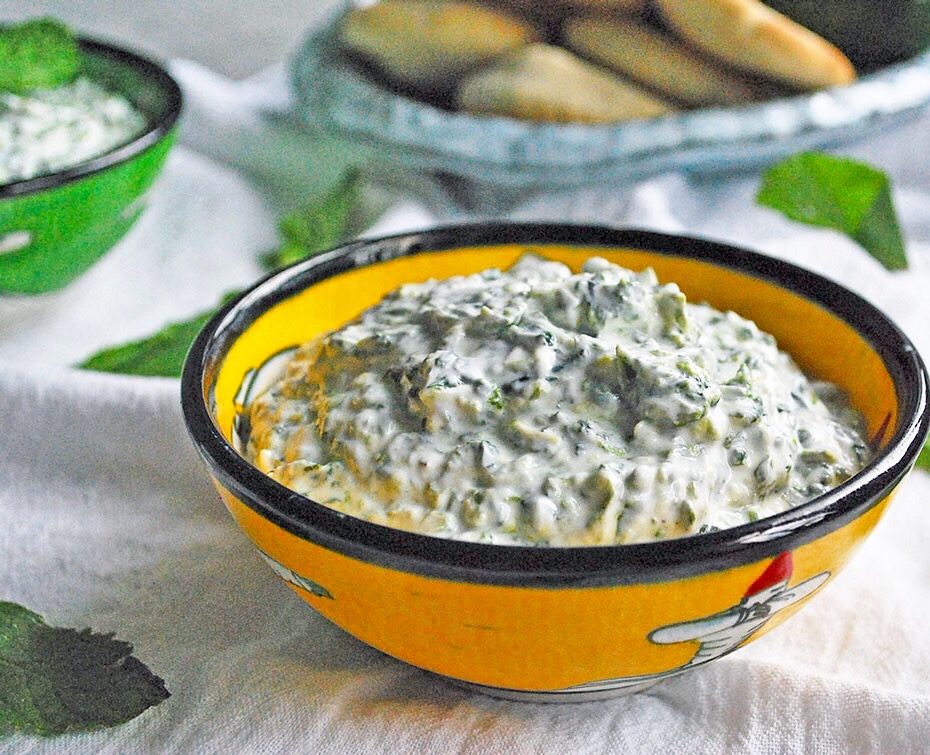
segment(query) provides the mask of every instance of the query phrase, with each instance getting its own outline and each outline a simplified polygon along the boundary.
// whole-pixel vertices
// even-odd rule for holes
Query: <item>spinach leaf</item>
[[[808,152],[789,157],[768,169],[756,197],[757,203],[780,212],[790,219],[805,224],[838,230],[859,244],[889,270],[907,269],[905,246],[892,201],[890,182],[885,174],[866,164],[817,152]]]
[[[71,732],[93,730],[127,722],[170,696],[163,681],[131,654],[133,649],[129,643],[115,639],[113,635],[47,626],[42,617],[15,603],[0,602],[0,737],[17,733],[50,736]]]

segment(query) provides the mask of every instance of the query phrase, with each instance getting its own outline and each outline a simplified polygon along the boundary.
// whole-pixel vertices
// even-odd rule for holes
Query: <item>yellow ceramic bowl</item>
[[[363,641],[413,665],[502,696],[541,700],[586,699],[638,689],[715,659],[781,623],[843,568],[883,513],[897,486],[912,467],[928,431],[927,374],[913,346],[882,313],[838,284],[788,264],[744,250],[696,239],[592,227],[549,225],[480,224],[357,242],[270,276],[230,303],[207,325],[190,351],[182,382],[182,401],[188,428],[234,518],[276,572],[318,611]],[[631,269],[654,268],[661,280],[677,282],[689,298],[739,312],[769,332],[811,375],[839,384],[866,418],[875,453],[867,467],[839,487],[793,510],[736,528],[657,543],[604,547],[563,548],[504,546],[452,541],[388,528],[343,515],[284,488],[244,460],[236,450],[248,429],[242,410],[285,350],[346,322],[402,283],[511,265],[527,248],[578,269],[586,258],[598,254]]]

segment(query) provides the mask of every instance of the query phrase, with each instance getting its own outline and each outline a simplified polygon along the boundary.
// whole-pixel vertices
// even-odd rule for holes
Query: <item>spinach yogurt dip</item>
[[[852,476],[870,457],[862,418],[846,404],[837,387],[808,379],[767,333],[739,315],[688,302],[675,284],[660,285],[653,271],[634,273],[600,258],[589,258],[578,275],[562,264],[527,254],[506,272],[494,269],[471,275],[402,286],[347,325],[297,349],[274,384],[252,402],[246,455],[256,466],[292,490],[347,514],[388,526],[447,538],[503,544],[577,546],[646,542],[739,525],[797,506]]]
[[[55,88],[38,89],[24,93],[0,92],[0,184],[23,180],[69,168],[103,154],[129,141],[145,128],[145,119],[125,97],[111,92],[84,76]]]

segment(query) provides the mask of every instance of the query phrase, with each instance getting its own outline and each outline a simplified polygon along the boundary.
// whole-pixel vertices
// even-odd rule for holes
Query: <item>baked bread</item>
[[[759,92],[749,79],[708,59],[665,32],[629,18],[585,15],[568,20],[563,28],[563,37],[566,45],[583,57],[605,66],[648,87],[662,95],[692,106],[728,105],[746,103],[759,98]]]
[[[403,86],[426,92],[435,92],[450,88],[463,73],[499,56],[537,39],[537,31],[531,24],[502,10],[482,5],[451,0],[381,0],[373,5],[353,8],[345,17],[341,30],[341,45],[376,66],[385,76]]]
[[[485,113],[524,119],[557,122],[604,123],[657,116],[674,109],[671,104],[616,76],[612,73],[582,60],[565,49],[541,43],[535,43],[514,52],[465,78],[456,93],[455,103],[459,109],[475,113]]]
[[[654,0],[669,26],[679,35],[710,55],[742,69],[775,79],[801,89],[812,90],[849,84],[857,78],[853,66],[840,50],[819,36],[757,0]]]

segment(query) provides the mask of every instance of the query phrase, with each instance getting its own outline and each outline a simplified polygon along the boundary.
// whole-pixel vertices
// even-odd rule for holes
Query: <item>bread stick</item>
[[[464,72],[536,39],[536,30],[529,24],[504,11],[475,4],[450,0],[381,0],[370,6],[353,8],[347,15],[341,29],[341,42],[343,46],[379,67],[384,74],[401,84],[428,92],[438,91],[448,87]]]
[[[819,36],[756,0],[655,0],[657,6],[670,27],[679,35],[710,55],[735,66],[804,89],[812,90],[851,83],[856,78],[853,66],[841,51]]]
[[[670,104],[617,77],[610,72],[583,61],[568,51],[558,47],[536,43],[509,54],[499,61],[466,77],[458,89],[456,103],[459,109],[475,113],[494,114],[525,119],[558,122],[602,123],[657,116],[674,109]]]
[[[568,20],[563,27],[563,37],[567,46],[585,58],[595,61],[664,95],[689,105],[697,106],[741,104],[758,99],[758,92],[747,79],[695,52],[692,48],[671,35],[629,18],[586,15]]]

